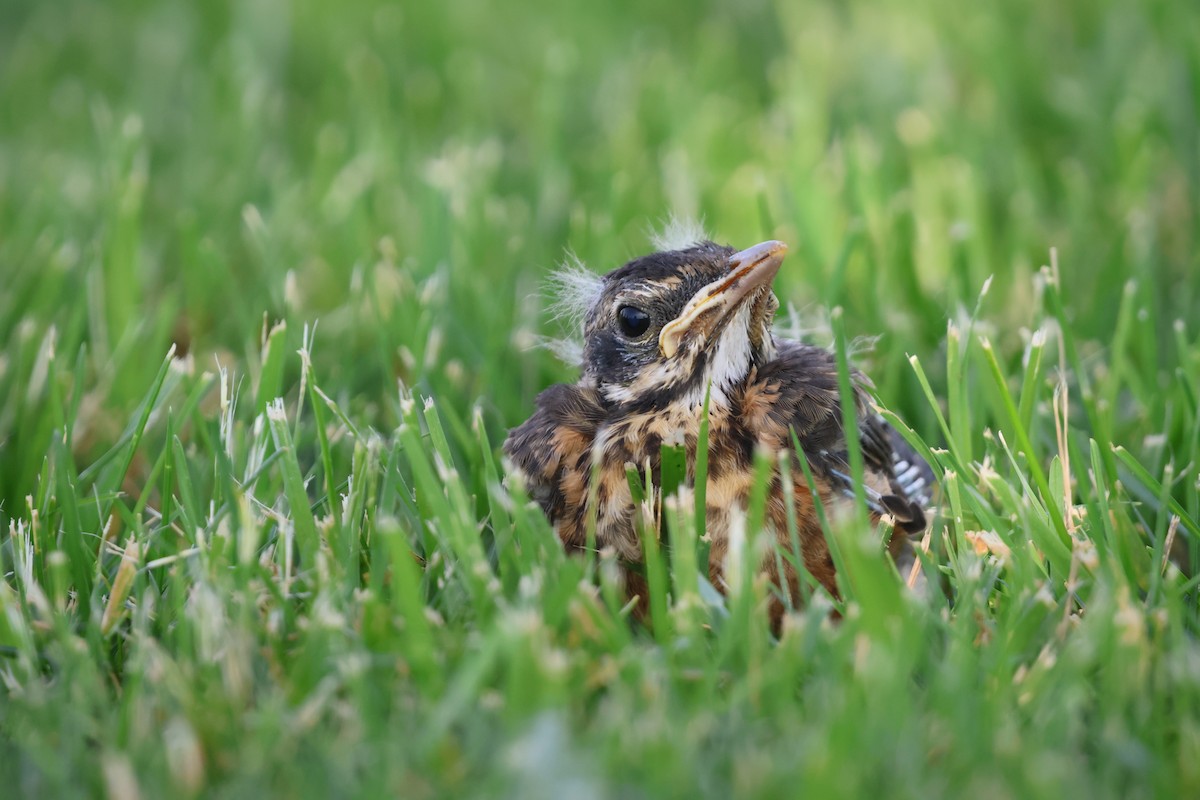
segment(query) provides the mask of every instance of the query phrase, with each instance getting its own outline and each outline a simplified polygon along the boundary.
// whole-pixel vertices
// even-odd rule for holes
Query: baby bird
[[[509,434],[504,446],[512,470],[539,504],[568,550],[585,549],[590,515],[595,514],[595,545],[613,548],[624,562],[638,563],[642,557],[626,466],[658,476],[662,444],[681,443],[687,451],[688,479],[692,482],[706,395],[709,401],[709,453],[706,494],[706,535],[710,543],[709,581],[723,591],[723,570],[734,516],[746,510],[754,481],[755,449],[792,453],[792,490],[804,568],[834,596],[838,595],[834,564],[811,493],[794,449],[793,433],[810,464],[820,502],[831,518],[856,501],[843,430],[842,402],[853,404],[864,465],[865,491],[870,519],[890,518],[895,533],[887,547],[898,558],[909,548],[907,536],[923,531],[933,476],[927,464],[873,409],[862,374],[853,373],[853,397],[840,396],[835,356],[825,349],[774,336],[771,323],[778,304],[771,287],[788,247],[771,240],[740,251],[705,240],[682,249],[659,252],[634,260],[596,280],[585,319],[581,375],[577,383],[553,385],[538,396],[536,413]],[[792,551],[783,481],[776,470],[769,488],[765,523],[785,553]],[[782,575],[773,552],[767,552],[759,568],[798,603],[800,578],[786,558]],[[786,607],[775,595],[769,612],[776,628]],[[592,510],[589,500],[593,469],[596,474]]]

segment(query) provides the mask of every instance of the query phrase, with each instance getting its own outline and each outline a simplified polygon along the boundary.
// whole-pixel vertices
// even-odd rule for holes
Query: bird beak
[[[787,250],[787,245],[779,241],[766,241],[735,254],[730,258],[728,274],[704,287],[691,298],[679,316],[663,327],[659,338],[660,352],[667,358],[673,357],[686,337],[693,335],[708,337],[721,328],[747,299],[756,295],[756,290],[769,286],[777,273]]]

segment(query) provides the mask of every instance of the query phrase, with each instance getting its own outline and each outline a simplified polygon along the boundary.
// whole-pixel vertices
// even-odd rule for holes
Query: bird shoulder
[[[546,389],[537,397],[535,413],[521,425],[511,430],[504,444],[504,451],[513,469],[509,471],[522,480],[529,495],[540,504],[552,521],[560,516],[563,504],[569,499],[563,497],[560,488],[565,473],[571,471],[585,477],[590,469],[592,445],[598,428],[605,419],[605,410],[599,394],[593,389],[567,384],[557,384]]]

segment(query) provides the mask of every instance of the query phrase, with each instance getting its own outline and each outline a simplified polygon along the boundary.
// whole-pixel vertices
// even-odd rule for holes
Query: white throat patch
[[[745,377],[749,370],[752,349],[748,331],[750,311],[750,304],[743,304],[722,331],[707,370],[712,385],[712,397],[711,402],[725,404],[728,400],[728,391]]]

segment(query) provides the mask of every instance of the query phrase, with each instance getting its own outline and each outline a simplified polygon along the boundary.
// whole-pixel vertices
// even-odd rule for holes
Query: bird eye
[[[622,333],[629,338],[637,338],[646,333],[650,325],[650,318],[648,314],[634,306],[621,306],[617,312],[618,325]]]

